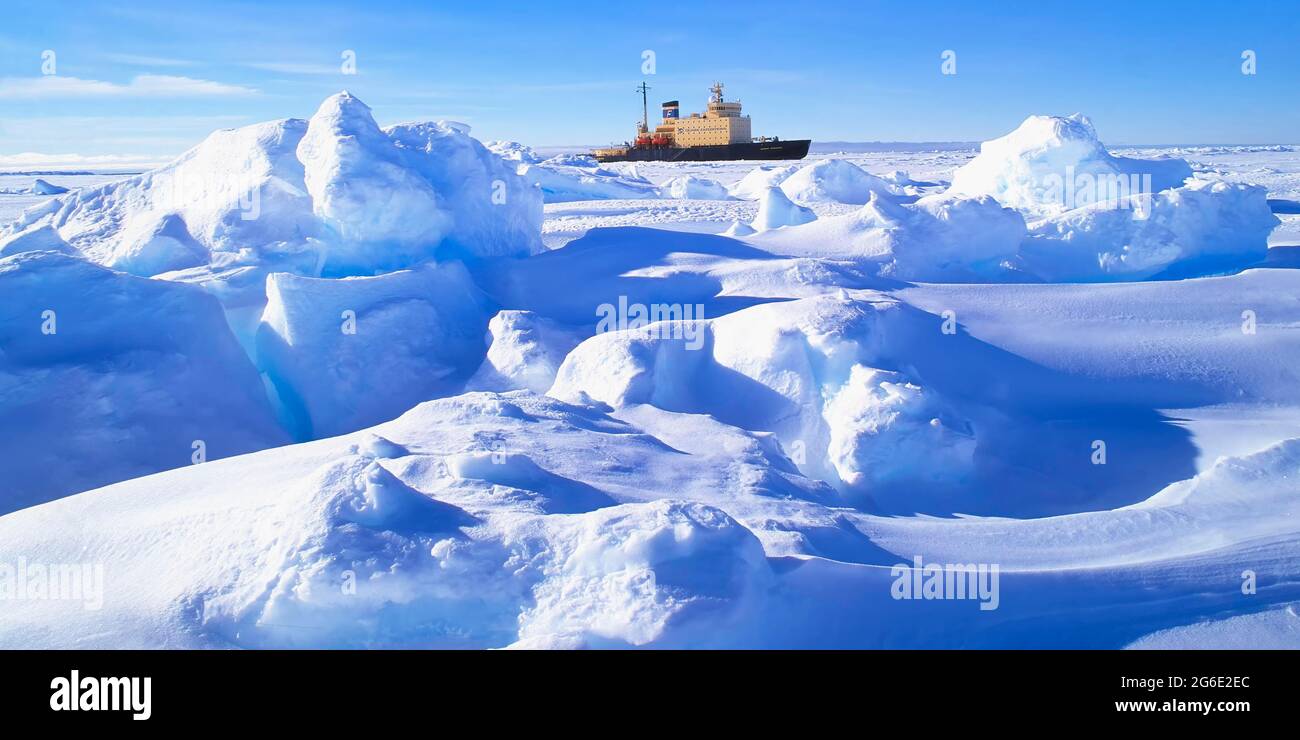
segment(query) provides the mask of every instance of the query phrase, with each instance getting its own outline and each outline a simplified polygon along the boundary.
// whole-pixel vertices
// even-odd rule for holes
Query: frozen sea
[[[798,173],[753,199],[688,197],[767,177],[756,162],[611,164],[541,159],[508,142],[496,149],[533,158],[502,162],[457,127],[430,122],[380,129],[363,102],[340,92],[312,116],[221,131],[155,174],[39,174],[72,191],[57,210],[29,191],[37,175],[0,175],[0,221],[22,220],[0,240],[0,466],[0,563],[101,567],[102,587],[74,598],[16,598],[0,610],[0,646],[139,648],[1071,647],[1300,647],[1300,259],[1300,146],[1103,148],[1083,118],[1032,117],[980,161],[977,147],[851,146],[812,154]],[[1084,167],[1148,168],[1177,174],[1148,222],[1121,208],[1051,209],[1020,174],[1042,175],[1044,150]],[[160,192],[169,176],[188,183],[249,183],[261,197],[255,218],[220,187]]]

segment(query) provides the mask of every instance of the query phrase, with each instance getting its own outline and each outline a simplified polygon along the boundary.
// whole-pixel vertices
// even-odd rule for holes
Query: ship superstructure
[[[652,131],[649,127],[647,95],[648,87],[643,83],[637,89],[643,96],[643,119],[638,123],[636,140],[620,146],[597,149],[592,153],[598,161],[644,161],[648,160],[687,161],[751,159],[799,159],[806,156],[810,140],[782,141],[776,138],[753,138],[750,117],[742,114],[742,102],[724,100],[722,83],[716,81],[711,88],[706,111],[681,118],[679,101],[673,100],[661,103],[661,120]]]

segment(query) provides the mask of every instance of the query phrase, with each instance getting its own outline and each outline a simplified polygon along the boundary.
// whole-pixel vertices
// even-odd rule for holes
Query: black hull
[[[807,155],[811,140],[791,140],[743,143],[724,145],[689,147],[685,148],[665,147],[631,148],[627,152],[616,155],[596,155],[596,159],[601,162],[638,161],[716,161],[739,160],[777,160],[802,159]]]

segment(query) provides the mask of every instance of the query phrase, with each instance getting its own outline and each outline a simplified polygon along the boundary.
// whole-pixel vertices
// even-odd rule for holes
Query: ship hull
[[[633,148],[618,154],[599,154],[594,156],[600,162],[634,161],[705,161],[802,159],[807,155],[811,140],[790,140],[784,141],[752,142],[723,145],[688,147],[655,147]]]

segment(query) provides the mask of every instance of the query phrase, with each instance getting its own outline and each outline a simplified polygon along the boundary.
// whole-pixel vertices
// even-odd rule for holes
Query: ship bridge
[[[741,114],[742,107],[740,101],[725,101],[723,97],[723,84],[717,81],[710,89],[711,94],[704,114],[695,113],[686,118],[664,118],[663,123],[657,130],[671,130],[675,145],[681,147],[724,145],[749,142],[752,138],[750,117]]]

